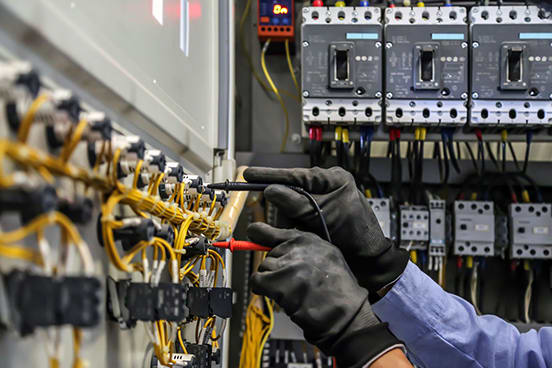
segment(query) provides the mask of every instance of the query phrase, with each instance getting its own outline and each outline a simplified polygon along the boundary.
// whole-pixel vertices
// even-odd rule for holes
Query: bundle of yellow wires
[[[254,294],[248,306],[246,317],[246,327],[243,338],[242,345],[239,368],[260,368],[264,346],[273,328],[274,323],[273,308],[273,302],[266,298]],[[265,308],[268,313],[265,313]]]

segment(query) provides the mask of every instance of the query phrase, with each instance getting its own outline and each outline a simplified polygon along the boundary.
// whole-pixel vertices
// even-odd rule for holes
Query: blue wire
[[[369,1],[365,0],[361,0],[360,3],[360,7],[369,7],[370,5],[369,6]]]

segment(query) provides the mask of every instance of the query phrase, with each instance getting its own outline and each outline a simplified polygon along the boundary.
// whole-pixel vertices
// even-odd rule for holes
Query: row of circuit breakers
[[[552,205],[543,203],[518,203],[510,204],[508,214],[499,214],[491,201],[455,201],[452,208],[452,213],[447,213],[444,200],[429,200],[429,206],[401,206],[398,213],[392,211],[390,199],[381,198],[368,200],[386,237],[398,241],[401,247],[410,250],[427,250],[430,256],[443,256],[447,254],[446,244],[453,244],[453,254],[461,256],[488,256],[503,255],[509,250],[510,258],[521,259],[552,259]]]
[[[306,124],[378,124],[384,122],[389,125],[462,126],[468,123],[473,126],[481,127],[501,125],[515,127],[521,126],[540,127],[552,125],[552,17],[550,12],[536,6],[487,6],[473,7],[469,12],[463,7],[451,6],[447,7],[399,7],[382,9],[374,7],[305,7],[302,13],[302,75],[303,119]]]

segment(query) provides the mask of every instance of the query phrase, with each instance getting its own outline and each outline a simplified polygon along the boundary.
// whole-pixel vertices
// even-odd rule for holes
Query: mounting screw
[[[310,95],[308,91],[303,91],[302,96],[305,97],[309,97],[309,95]]]
[[[480,95],[476,92],[474,92],[473,91],[472,96],[473,99],[477,99],[479,96]]]
[[[386,44],[386,48],[389,49],[393,47],[392,43],[391,42],[387,42]]]
[[[409,104],[410,107],[412,108],[416,106],[416,103],[413,101],[412,100]]]
[[[378,42],[375,43],[375,47],[378,48],[380,48],[382,45],[382,43],[378,41]]]
[[[309,42],[307,41],[303,41],[302,45],[304,46],[302,47],[308,47],[309,46]]]
[[[479,43],[477,42],[473,42],[472,45],[473,48],[478,48],[479,47]]]
[[[479,11],[477,7],[473,7],[475,8],[472,8],[472,12],[474,13],[478,13],[478,11]]]
[[[294,144],[300,144],[301,142],[301,135],[297,133],[293,133],[295,134],[292,134],[291,138],[291,142]]]
[[[379,91],[375,93],[375,97],[377,98],[381,98],[382,97],[382,93]]]
[[[462,98],[460,99],[466,100],[468,98],[468,94],[465,92],[463,93],[462,93],[460,97]]]
[[[393,95],[391,92],[389,92],[386,94],[386,98],[388,99],[392,99]]]
[[[310,12],[309,11],[309,10],[306,6],[304,9],[303,7],[303,12],[306,13]]]
[[[466,42],[462,42],[461,45],[461,46],[463,49],[467,48],[468,44]]]

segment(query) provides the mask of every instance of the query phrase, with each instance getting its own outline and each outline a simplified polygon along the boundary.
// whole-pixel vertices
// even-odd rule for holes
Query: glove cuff
[[[374,257],[357,258],[350,267],[357,278],[360,285],[368,290],[371,298],[377,296],[377,291],[397,280],[403,273],[409,261],[409,256],[408,252],[391,246],[384,252],[378,256]]]
[[[385,353],[395,348],[404,348],[404,344],[401,342],[389,331],[387,323],[380,323],[380,324],[359,330],[342,338],[335,343],[332,349],[332,354],[336,359],[338,367],[357,368],[361,368],[368,365]]]

